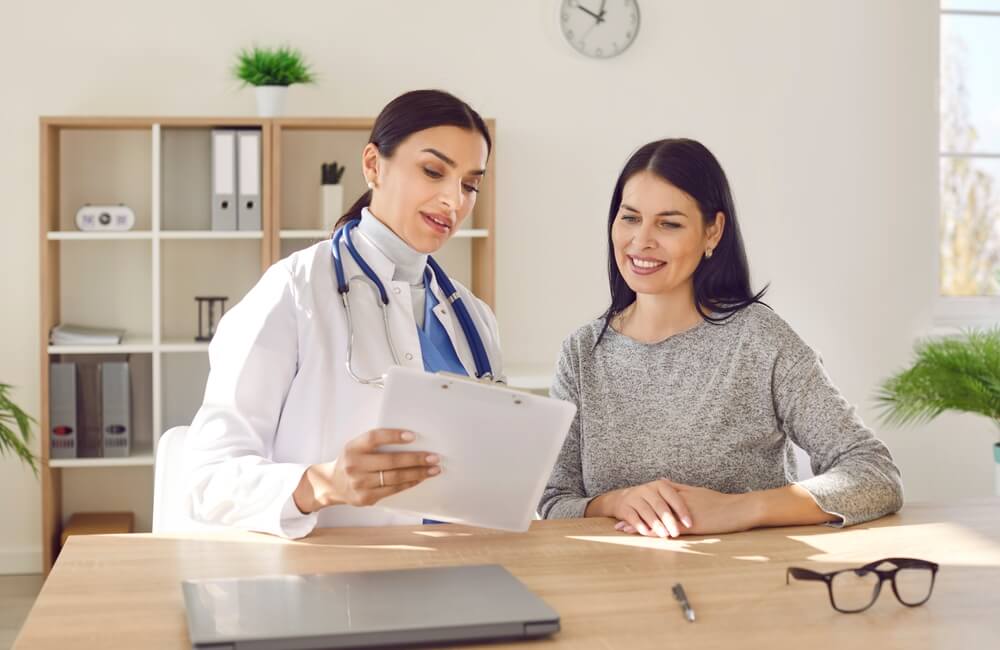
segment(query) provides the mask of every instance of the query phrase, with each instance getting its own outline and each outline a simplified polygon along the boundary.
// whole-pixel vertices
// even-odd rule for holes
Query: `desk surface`
[[[861,642],[880,648],[995,648],[1000,632],[1000,499],[984,499],[948,505],[911,504],[898,514],[842,531],[820,526],[756,530],[737,534],[662,540],[617,534],[608,518],[536,522],[526,535],[455,526],[325,529],[304,540],[288,541],[265,535],[233,532],[178,536],[112,535],[71,538],[46,582],[14,647],[18,649],[57,648],[190,648],[179,582],[185,578],[381,569],[480,563],[501,563],[562,615],[562,631],[549,641],[484,646],[494,650],[544,644],[574,648],[753,647],[848,648]],[[925,558],[942,564],[931,601],[919,608],[900,606],[886,584],[877,603],[864,614],[846,615],[834,612],[820,583],[785,583],[785,567],[795,565],[826,571],[890,556]],[[698,617],[697,623],[686,623],[669,587],[682,581]]]

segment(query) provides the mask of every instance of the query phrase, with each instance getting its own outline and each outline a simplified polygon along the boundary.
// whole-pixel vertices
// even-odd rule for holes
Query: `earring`
[[[370,190],[374,190],[375,186],[374,182],[372,181],[368,181],[367,184],[368,189]]]
[[[706,258],[711,258],[713,254],[713,249],[709,248],[710,249],[707,249],[705,254]]]

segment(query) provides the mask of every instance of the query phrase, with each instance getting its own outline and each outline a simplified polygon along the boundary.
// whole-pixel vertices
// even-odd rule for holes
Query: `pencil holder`
[[[321,218],[322,228],[328,232],[332,232],[336,223],[343,214],[343,186],[339,184],[320,185],[320,194]]]

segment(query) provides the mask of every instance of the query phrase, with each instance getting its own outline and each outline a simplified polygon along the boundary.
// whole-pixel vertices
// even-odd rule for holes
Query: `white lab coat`
[[[346,442],[375,427],[383,390],[358,384],[346,373],[347,333],[345,312],[337,290],[329,240],[294,254],[273,265],[243,299],[222,317],[209,350],[211,368],[202,406],[195,417],[185,443],[185,481],[192,519],[295,538],[309,534],[316,526],[419,525],[420,519],[374,507],[333,506],[305,516],[295,506],[292,495],[308,465],[337,459]],[[389,322],[402,365],[424,368],[408,282],[392,281],[394,266],[361,232],[353,232],[356,247],[390,292]],[[354,326],[354,370],[362,378],[381,375],[394,363],[386,340],[378,295],[365,281],[354,281],[349,294]],[[482,339],[496,377],[503,377],[496,319],[489,307],[459,283],[455,283]],[[463,366],[474,376],[475,367],[470,348],[442,290],[434,280],[430,288],[440,302],[434,311],[448,333]],[[365,277],[342,244],[345,277]]]

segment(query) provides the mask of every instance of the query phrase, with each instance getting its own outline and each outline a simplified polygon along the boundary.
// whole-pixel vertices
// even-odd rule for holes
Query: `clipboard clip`
[[[438,371],[434,375],[453,381],[458,381],[480,385],[485,385],[498,388],[503,388],[509,391],[515,392],[514,401],[515,404],[522,404],[522,398],[516,394],[524,394],[529,392],[508,386],[505,381],[499,380],[494,380],[490,374],[481,378],[476,378],[465,375],[444,371]],[[447,389],[449,384],[443,384],[441,389]]]
[[[480,378],[471,377],[466,375],[445,371],[439,371],[434,374],[450,379],[488,385],[499,385],[506,386],[506,381],[494,379],[493,375],[489,373]]]

